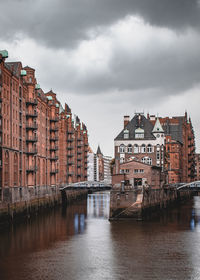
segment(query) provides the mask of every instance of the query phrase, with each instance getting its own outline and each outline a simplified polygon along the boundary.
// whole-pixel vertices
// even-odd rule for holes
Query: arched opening
[[[134,146],[134,153],[139,153],[139,147],[136,143]]]
[[[132,145],[130,143],[128,146],[128,153],[132,153]]]
[[[141,153],[145,153],[146,152],[146,148],[145,144],[142,144],[141,149]]]
[[[5,186],[9,186],[9,154],[7,150],[5,153],[4,167],[5,165],[4,174],[4,184]]]
[[[18,184],[18,156],[16,152],[14,155],[14,186],[17,186]]]
[[[125,151],[125,147],[122,143],[122,145],[120,145],[119,151],[120,153],[124,153]]]

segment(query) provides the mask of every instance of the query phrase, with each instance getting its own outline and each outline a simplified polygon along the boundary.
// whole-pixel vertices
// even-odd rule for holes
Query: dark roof
[[[80,123],[80,120],[78,116],[76,116],[76,123]]]
[[[71,113],[71,109],[70,108],[66,103],[65,106],[67,113]]]
[[[179,120],[179,123],[177,124],[173,124],[168,121],[164,124],[162,126],[164,130],[165,134],[165,135],[169,135],[173,138],[171,139],[179,142],[183,144],[182,129],[184,121],[184,117],[177,117],[175,118]]]
[[[21,62],[6,62],[5,65],[6,68],[10,71],[16,76],[19,77],[20,73],[21,66]]]
[[[136,114],[132,119],[127,125],[119,134],[115,139],[116,140],[124,140],[124,130],[129,130],[129,138],[126,140],[135,140],[135,130],[138,128],[144,129],[144,138],[140,140],[155,140],[156,138],[153,134],[152,132],[154,125],[143,115]],[[136,139],[139,140],[141,139]]]
[[[103,155],[101,151],[100,146],[98,144],[97,153],[96,152],[97,156],[99,154]]]

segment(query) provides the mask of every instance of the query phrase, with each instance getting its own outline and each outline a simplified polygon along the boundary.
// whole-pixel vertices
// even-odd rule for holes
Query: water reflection
[[[101,193],[90,194],[88,195],[87,206],[87,214],[89,218],[99,218],[108,219],[109,217],[109,209],[110,197],[110,193],[108,192],[103,193],[99,192]]]
[[[65,209],[60,208],[45,212],[25,223],[14,226],[9,229],[0,229],[0,280],[44,279],[53,280],[73,279],[80,280],[107,279],[111,280],[140,279],[158,279],[166,280],[177,279],[186,280],[190,279],[199,280],[200,276],[199,260],[200,256],[200,197],[196,197],[184,205],[176,207],[146,221],[140,222],[129,221],[109,222],[109,192],[97,193],[88,195],[88,199],[69,206]]]

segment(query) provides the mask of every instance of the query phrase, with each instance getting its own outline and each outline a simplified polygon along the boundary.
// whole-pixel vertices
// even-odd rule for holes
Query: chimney
[[[130,117],[128,116],[124,116],[124,128],[128,125]]]

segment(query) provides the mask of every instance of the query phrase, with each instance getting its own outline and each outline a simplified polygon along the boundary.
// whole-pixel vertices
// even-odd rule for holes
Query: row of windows
[[[130,172],[130,170],[128,169],[121,169],[120,172],[120,174],[129,174]],[[140,173],[144,173],[144,169],[134,169],[134,173],[136,174]]]
[[[123,144],[119,146],[119,153],[124,153],[126,152],[130,153],[134,152],[135,153],[152,153],[154,151],[154,147],[150,144],[147,145],[143,144],[140,146],[139,147],[136,143],[132,148],[132,146],[130,143],[126,148]],[[160,146],[159,143],[156,147],[157,150],[160,150]],[[164,150],[164,146],[162,144],[161,146],[161,150]]]
[[[141,162],[151,165],[152,165],[152,159],[149,157],[145,157],[141,159]],[[125,159],[124,158],[120,158],[120,163],[126,162],[125,161]]]

